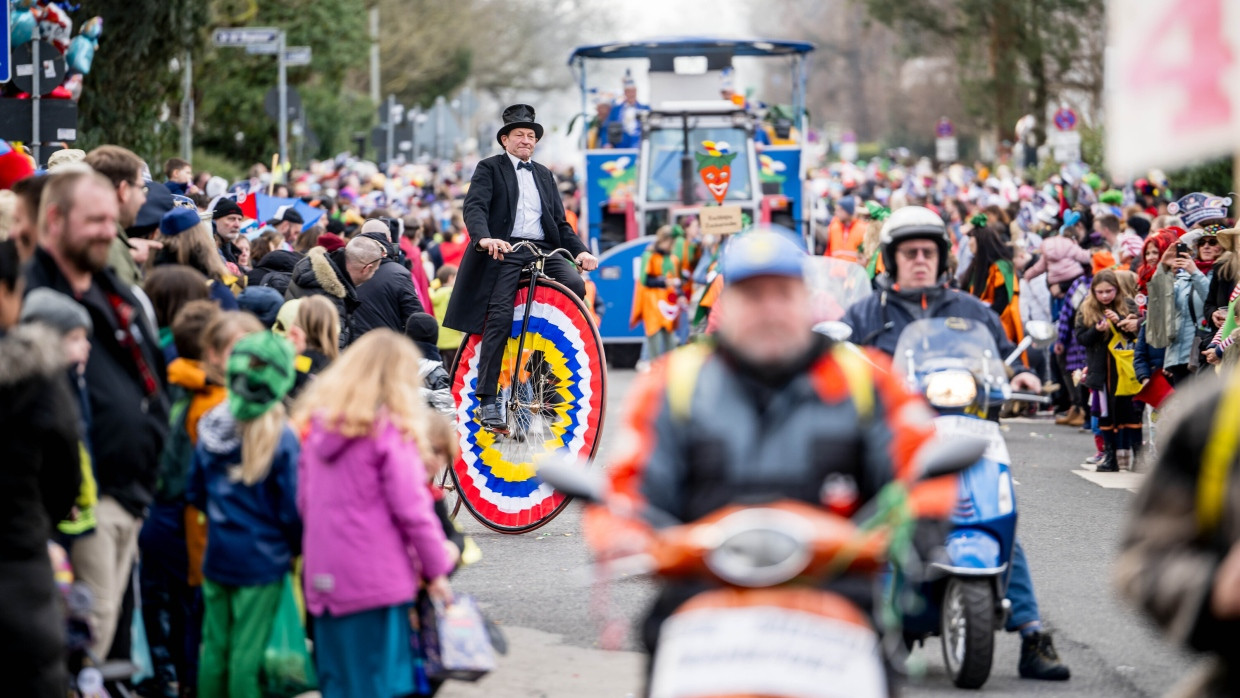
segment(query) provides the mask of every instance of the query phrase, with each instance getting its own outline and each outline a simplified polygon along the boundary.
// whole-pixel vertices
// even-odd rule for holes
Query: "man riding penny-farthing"
[[[543,130],[529,105],[513,105],[505,110],[497,139],[505,152],[479,161],[464,202],[463,216],[471,244],[463,257],[444,325],[467,333],[452,370],[461,456],[442,483],[481,523],[495,530],[512,533],[526,532],[548,522],[568,501],[536,477],[537,460],[546,453],[559,452],[575,458],[590,458],[597,447],[603,421],[605,368],[598,332],[583,301],[586,286],[578,270],[592,271],[598,263],[568,223],[552,171],[530,159]]]

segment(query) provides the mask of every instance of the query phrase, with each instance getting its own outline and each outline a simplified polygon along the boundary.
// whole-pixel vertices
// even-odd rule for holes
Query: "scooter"
[[[1008,450],[998,423],[987,418],[1007,401],[1049,403],[1044,396],[1013,393],[1007,379],[1007,365],[1015,362],[1029,346],[1042,347],[1054,339],[1054,328],[1049,323],[1029,322],[1025,340],[1004,360],[986,326],[961,317],[918,320],[903,330],[893,357],[895,370],[904,376],[911,390],[921,393],[938,413],[935,422],[938,438],[950,439],[965,437],[983,440],[987,445],[984,455],[960,476],[956,505],[951,515],[952,528],[945,542],[945,559],[928,561],[929,573],[916,582],[921,608],[905,609],[904,634],[907,647],[938,634],[942,639],[944,661],[953,683],[959,688],[980,688],[988,679],[992,667],[995,631],[1002,629],[1011,608],[1006,595],[1018,517]]]
[[[745,695],[797,698],[888,697],[888,646],[880,632],[899,634],[899,626],[876,629],[869,615],[855,602],[823,588],[828,581],[845,577],[877,578],[900,553],[916,517],[943,518],[949,513],[955,488],[954,475],[980,457],[986,445],[976,440],[955,440],[924,447],[915,467],[920,476],[917,483],[892,482],[872,501],[870,509],[851,520],[806,503],[786,500],[749,506],[731,505],[694,522],[682,524],[666,513],[610,510],[618,516],[668,524],[647,533],[643,553],[609,561],[601,568],[616,577],[642,573],[670,580],[703,582],[709,587],[682,605],[662,624],[650,684],[652,698],[703,698]],[[600,474],[575,464],[551,461],[539,464],[539,477],[563,493],[607,506]]]

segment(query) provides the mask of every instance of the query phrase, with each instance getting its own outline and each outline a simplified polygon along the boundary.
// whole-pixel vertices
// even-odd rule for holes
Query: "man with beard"
[[[145,203],[148,187],[142,175],[145,164],[136,154],[120,146],[103,145],[87,153],[84,162],[111,182],[118,203],[117,232],[112,243],[108,264],[123,282],[129,285],[140,285],[142,277],[141,269],[152,249],[158,249],[161,244],[142,238],[130,238],[124,230],[133,226],[139,211]]]
[[[239,269],[238,263],[241,252],[236,243],[244,219],[244,215],[239,205],[230,198],[221,198],[216,202],[212,212],[213,226],[217,244],[222,258],[228,263]]]
[[[46,287],[72,297],[86,309],[95,328],[85,374],[92,424],[87,436],[99,490],[96,533],[77,539],[69,550],[76,576],[88,586],[95,601],[91,613],[95,632],[92,648],[99,657],[106,657],[113,640],[136,549],[144,512],[153,499],[158,463],[170,419],[165,390],[165,367],[157,336],[130,289],[108,266],[110,248],[117,237],[121,200],[108,177],[82,169],[48,176],[39,212],[39,245],[26,270],[26,291]],[[141,187],[136,172],[127,187]]]

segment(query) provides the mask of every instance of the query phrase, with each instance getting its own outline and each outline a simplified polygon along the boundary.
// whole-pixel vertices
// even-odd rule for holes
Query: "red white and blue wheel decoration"
[[[584,305],[564,286],[540,280],[534,291],[534,301],[525,338],[523,369],[537,365],[553,387],[535,416],[514,416],[515,421],[539,419],[538,438],[523,444],[514,443],[513,436],[499,436],[482,429],[475,416],[479,404],[476,393],[481,336],[471,334],[463,344],[457,358],[452,388],[457,407],[456,419],[461,455],[453,467],[462,500],[481,523],[496,530],[513,533],[531,530],[548,521],[566,504],[566,498],[536,477],[537,460],[546,453],[558,452],[580,461],[593,457],[601,434],[605,401],[605,363],[597,330],[587,317]],[[506,346],[500,381],[501,389],[512,388],[512,370],[529,287],[521,287],[515,300],[511,334]],[[527,383],[518,380],[517,390],[528,390]],[[518,375],[528,381],[528,373]]]

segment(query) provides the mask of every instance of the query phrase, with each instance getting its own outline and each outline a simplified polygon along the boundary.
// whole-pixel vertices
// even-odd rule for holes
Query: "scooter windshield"
[[[840,321],[849,307],[869,296],[872,292],[871,282],[865,268],[855,263],[828,257],[812,256],[807,259],[805,266],[805,279],[810,291],[810,299],[814,323]]]
[[[1007,383],[1006,370],[993,337],[984,325],[973,320],[953,317],[918,320],[908,325],[899,338],[893,358],[895,370],[913,385],[918,385],[931,373],[948,370],[966,370],[973,374],[981,386],[991,390],[1001,390]]]

